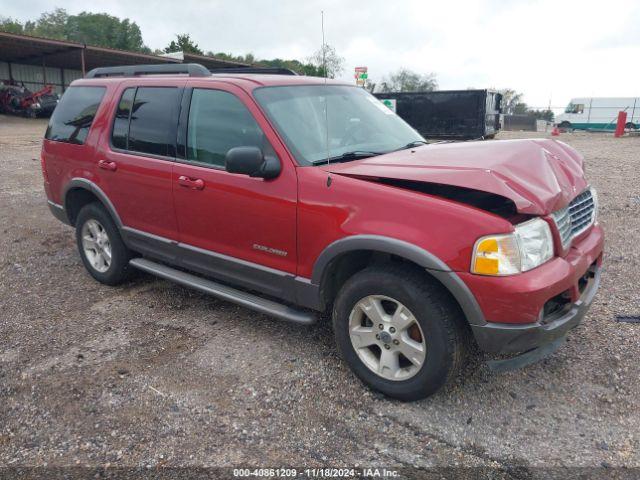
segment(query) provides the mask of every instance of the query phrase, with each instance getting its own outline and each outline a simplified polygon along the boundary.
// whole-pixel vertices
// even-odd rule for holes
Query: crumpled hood
[[[573,148],[561,142],[549,139],[525,139],[519,140],[481,141],[434,144],[355,161],[326,165],[321,168],[333,173],[346,176],[408,180],[463,187],[496,194],[511,199],[519,212],[524,214],[545,215],[565,206],[587,186],[583,169],[583,157]]]

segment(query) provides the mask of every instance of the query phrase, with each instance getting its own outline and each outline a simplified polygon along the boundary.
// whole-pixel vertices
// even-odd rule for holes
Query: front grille
[[[589,188],[577,196],[568,206],[553,213],[552,217],[556,223],[562,244],[563,249],[567,248],[570,244],[573,238],[579,235],[589,228],[594,223],[596,216],[596,199],[593,191]]]

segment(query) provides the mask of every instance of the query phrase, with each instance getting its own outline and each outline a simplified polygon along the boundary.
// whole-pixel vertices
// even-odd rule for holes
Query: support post
[[[625,126],[627,117],[627,115],[626,111],[619,111],[618,116],[617,123],[614,135],[614,137],[618,138],[622,136],[624,133]]]
[[[84,45],[81,50],[81,67],[83,78],[86,74],[85,53],[86,45]]]
[[[60,70],[61,85],[62,93],[64,93],[66,89],[65,87],[64,68],[61,67]]]
[[[9,62],[7,63],[8,67],[9,79],[12,84],[13,82],[12,66],[11,62]]]
[[[43,86],[46,86],[47,82],[46,67],[45,57],[43,55],[42,60],[42,68],[43,82]]]

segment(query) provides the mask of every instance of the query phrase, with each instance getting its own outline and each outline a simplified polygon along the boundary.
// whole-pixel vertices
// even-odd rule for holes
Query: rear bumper
[[[485,351],[496,353],[515,353],[528,351],[539,348],[552,343],[566,336],[568,332],[577,326],[585,315],[594,298],[600,283],[601,268],[596,265],[593,270],[593,277],[589,281],[579,300],[571,304],[566,312],[554,319],[545,323],[539,322],[532,324],[511,324],[489,323],[482,325],[471,325],[478,346]]]

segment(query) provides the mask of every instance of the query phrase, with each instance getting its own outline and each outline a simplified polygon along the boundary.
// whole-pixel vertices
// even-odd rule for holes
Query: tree
[[[216,53],[212,51],[207,51],[206,54],[208,56],[212,56],[224,60],[242,63],[247,63],[252,64],[256,63],[256,59],[252,53],[248,53],[244,55],[233,55],[232,53],[218,52]]]
[[[200,55],[204,55],[203,51],[199,47],[198,45],[194,43],[189,34],[177,34],[176,37],[177,41],[172,40],[170,44],[164,49],[165,53],[179,52],[180,51]]]
[[[540,110],[528,110],[526,114],[536,117],[537,119],[544,120],[548,122],[553,122],[554,120],[554,114],[552,110],[548,109],[544,109]]]
[[[17,34],[21,34],[25,33],[24,30],[24,26],[20,22],[9,17],[0,17],[0,31]]]
[[[437,89],[438,85],[435,73],[424,74],[420,74],[405,68],[400,68],[399,70],[382,79],[379,86],[379,91],[383,93],[394,92],[405,92],[428,91],[432,91]]]
[[[70,16],[67,21],[66,28],[66,35],[68,40],[123,50],[136,51],[143,51],[147,48],[144,45],[141,31],[138,25],[128,19],[120,20],[119,18],[103,13],[96,13],[82,12],[77,15]]]
[[[515,109],[517,104],[521,103],[523,95],[522,93],[518,93],[512,89],[503,89],[498,91],[502,94],[502,114],[515,114]]]
[[[513,114],[520,115],[524,115],[528,113],[529,109],[526,103],[523,102],[519,102],[514,105],[513,110]]]
[[[43,12],[36,22],[31,22],[29,27],[25,26],[25,33],[32,34],[38,36],[62,40],[68,40],[66,28],[69,16],[66,10],[61,8],[55,8],[52,12]]]
[[[324,77],[324,70],[310,63],[303,63],[297,60],[285,60],[276,58],[271,60],[261,60],[257,62],[257,65],[266,67],[285,68],[292,70],[301,75]]]
[[[285,68],[292,70],[301,75],[314,76],[322,76],[322,70],[310,63],[304,63],[298,60],[289,60],[277,58],[273,59],[257,59],[251,52],[244,55],[234,55],[230,53],[209,51],[205,54],[225,60],[243,63],[246,63],[260,67]]]
[[[34,22],[28,21],[23,24],[11,19],[0,20],[0,30],[33,35],[62,40],[66,40],[131,51],[150,51],[143,43],[142,34],[138,25],[128,19],[122,20],[116,17],[103,13],[82,12],[77,15],[68,15],[65,9],[57,8],[53,11],[44,13]]]
[[[337,54],[335,48],[329,45],[325,44],[307,59],[307,64],[315,67],[315,71],[322,77],[334,78],[342,73],[344,67],[345,59]]]

